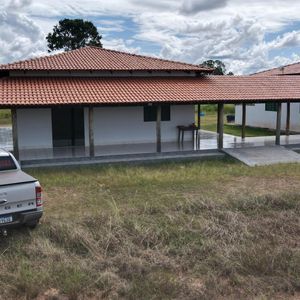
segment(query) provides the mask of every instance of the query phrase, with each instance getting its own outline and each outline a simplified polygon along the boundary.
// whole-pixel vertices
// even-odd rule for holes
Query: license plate
[[[4,217],[0,217],[0,224],[2,224],[9,223],[13,221],[13,217],[11,216],[2,216]]]

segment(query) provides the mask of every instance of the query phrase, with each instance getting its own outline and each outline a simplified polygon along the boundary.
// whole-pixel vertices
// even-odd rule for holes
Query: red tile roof
[[[149,78],[46,78],[8,77],[0,79],[0,107],[21,106],[39,106],[73,104],[128,104],[154,102],[173,102],[177,103],[206,102],[218,102],[222,101],[226,102],[257,101],[280,101],[284,100],[299,101],[300,97],[300,77],[294,76],[255,77],[251,76],[206,76],[208,77],[179,78],[157,78],[153,77]]]
[[[95,47],[85,47],[75,50],[38,58],[8,64],[0,65],[0,71],[9,70],[20,70],[49,71],[53,70],[60,71],[66,70],[79,71],[194,71],[210,73],[214,70],[210,68],[202,67],[195,65],[161,59],[122,52]]]
[[[282,75],[300,75],[300,62],[296,63],[272,69],[259,72],[252,74],[252,76],[263,76]]]

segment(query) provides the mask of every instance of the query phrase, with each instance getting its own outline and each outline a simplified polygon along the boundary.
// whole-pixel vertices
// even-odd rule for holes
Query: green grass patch
[[[40,169],[28,170],[31,174],[39,179],[44,189],[45,213],[41,224],[33,231],[25,228],[11,231],[8,238],[0,238],[0,299],[31,299],[35,297],[57,299],[64,296],[72,299],[101,298],[118,299],[203,299],[288,298],[298,294],[300,287],[300,246],[298,242],[300,230],[300,164],[288,164],[251,168],[230,159],[226,158],[195,162],[173,163],[133,166],[111,166]]]
[[[217,130],[217,112],[215,111],[208,110],[205,114],[205,116],[201,117],[201,127],[202,129],[214,132],[218,131]],[[261,128],[246,126],[246,130],[245,133],[246,137],[265,136],[274,136],[275,134],[275,130],[271,130],[266,128]],[[229,123],[226,122],[226,117],[225,115],[224,126],[224,133],[229,134],[236,136],[241,136],[241,127],[242,126]],[[197,112],[195,118],[197,124]],[[230,114],[234,114],[234,111],[233,113]],[[201,108],[202,110],[202,105]]]
[[[271,130],[266,128],[261,128],[246,126],[245,131],[246,138],[247,137],[266,136],[273,136],[276,134],[275,130]],[[237,136],[241,136],[242,126],[238,125],[230,124],[224,124],[224,132],[227,134],[229,134]]]
[[[0,109],[0,125],[11,125],[11,113],[10,109]]]
[[[216,114],[217,112],[217,107],[219,107],[215,104],[204,104],[206,105],[201,105],[201,111],[208,114]],[[225,104],[224,107],[224,113],[227,114],[235,114],[235,105],[233,104]],[[196,108],[197,110],[197,105]]]

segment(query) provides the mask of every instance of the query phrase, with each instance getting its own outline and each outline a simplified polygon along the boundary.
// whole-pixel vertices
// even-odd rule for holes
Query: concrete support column
[[[242,124],[241,135],[242,139],[245,139],[246,123],[246,103],[243,103],[242,106]]]
[[[159,154],[161,151],[161,104],[158,104],[157,107],[156,125],[156,150]]]
[[[219,135],[219,105],[218,103],[217,114],[217,132]]]
[[[13,146],[13,152],[15,157],[19,162],[19,150],[18,137],[18,133],[17,116],[17,110],[16,108],[12,108],[11,110],[12,124],[12,128]]]
[[[200,120],[200,116],[201,108],[200,104],[197,104],[198,117],[197,122],[198,120],[197,125],[199,131],[200,128],[200,124],[201,126]]]
[[[280,141],[281,125],[281,117],[282,103],[278,103],[277,105],[277,109],[276,126],[276,139],[275,143],[276,145],[280,145]]]
[[[93,106],[89,106],[89,147],[90,157],[94,157],[95,155],[94,137],[94,111]]]
[[[218,149],[223,149],[223,144],[224,126],[224,105],[223,103],[219,103],[218,106],[218,118],[217,122],[218,134]]]
[[[290,133],[290,101],[287,102],[287,106],[286,121],[286,135],[288,136]]]
[[[196,133],[196,149],[199,149],[200,147],[200,137],[201,121],[200,115],[201,111],[201,106],[199,102],[197,105],[198,117],[197,122],[198,120],[197,125],[197,129],[198,129]]]

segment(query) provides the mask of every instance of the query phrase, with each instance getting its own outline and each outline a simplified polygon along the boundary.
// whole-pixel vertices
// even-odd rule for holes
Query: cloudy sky
[[[81,18],[92,21],[97,27],[103,37],[102,41],[105,48],[109,48],[199,64],[206,59],[219,59],[225,62],[228,70],[232,71],[236,74],[245,74],[286,64],[300,61],[300,0],[294,0],[147,0],[0,0],[0,64],[45,54],[47,50],[45,36],[61,18]]]

